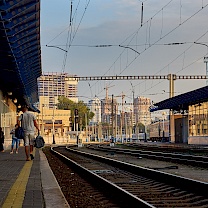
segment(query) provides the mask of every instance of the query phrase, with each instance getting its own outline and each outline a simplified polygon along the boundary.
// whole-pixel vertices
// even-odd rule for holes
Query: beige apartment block
[[[43,104],[48,106],[48,108],[52,108],[55,106],[54,105],[58,103],[58,97],[60,96],[64,96],[71,100],[75,102],[78,102],[77,92],[77,88],[78,82],[74,77],[73,79],[73,75],[68,75],[67,73],[49,72],[44,74],[38,78],[38,89],[39,97],[44,97],[44,100],[40,101],[41,103],[40,107],[42,107],[42,103]]]
[[[136,123],[141,123],[145,125],[145,126],[150,124],[151,122],[151,114],[149,110],[150,104],[151,106],[151,102],[150,98],[147,98],[145,97],[140,96],[134,99],[134,111],[135,119]]]
[[[68,142],[69,137],[70,139],[69,131],[71,131],[71,123],[69,118],[71,117],[71,110],[58,110],[57,108],[58,100],[59,96],[64,96],[69,99],[75,102],[78,102],[77,91],[77,87],[78,81],[74,78],[74,75],[70,75],[66,73],[53,72],[43,73],[43,75],[38,78],[38,86],[39,100],[38,109],[42,112],[38,115],[38,119],[41,127],[41,132],[48,141],[48,143],[52,143],[51,139],[54,135],[56,143],[65,143],[66,141],[63,140],[67,139]]]

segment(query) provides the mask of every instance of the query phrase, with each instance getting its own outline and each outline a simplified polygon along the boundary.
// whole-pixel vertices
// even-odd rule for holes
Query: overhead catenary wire
[[[62,67],[62,71],[63,73],[66,65],[67,56],[68,52],[68,45],[70,41],[71,43],[72,33],[72,17],[73,5],[72,0],[71,0],[70,13],[69,27],[67,36],[66,47],[66,51],[64,55],[64,58]]]
[[[140,28],[136,30],[137,31],[133,33],[126,38],[120,45],[126,45],[127,48],[128,46],[134,38],[136,34],[140,31],[142,27],[140,27]],[[173,0],[171,0],[157,12],[148,20],[142,25],[146,24],[148,25],[149,20],[154,18],[157,14],[168,6]],[[106,75],[109,71],[110,73],[110,71],[112,67],[121,57],[125,50],[125,48],[120,54],[109,68],[103,75]],[[129,65],[125,65],[127,66],[122,70],[121,69],[119,75],[128,68]],[[137,59],[139,55],[141,55],[141,51],[140,53],[139,51],[140,54],[136,55],[135,56],[135,57],[131,63],[129,64],[133,63],[133,61]],[[129,39],[131,40],[127,43],[129,44],[124,44],[124,42],[125,42]],[[96,83],[91,86],[93,86],[97,83],[96,81]],[[99,92],[102,93],[102,92],[103,91]],[[160,39],[162,39],[161,37]],[[146,51],[146,48],[145,49]]]
[[[66,67],[66,63],[69,51],[70,48],[77,33],[82,21],[84,17],[88,7],[90,3],[90,0],[86,0],[86,4],[84,8],[83,14],[82,14],[79,22],[77,26],[74,30],[74,32],[73,33],[73,28],[74,20],[78,10],[81,0],[79,0],[76,8],[73,15],[73,0],[71,0],[70,9],[70,15],[69,22],[69,26],[66,28],[56,36],[50,41],[46,44],[48,48],[49,47],[56,47],[57,45],[50,46],[49,44],[57,38],[62,34],[68,29],[67,38],[65,46],[65,50],[63,49],[61,49],[65,51],[62,67],[62,72],[64,73]]]
[[[121,56],[119,56],[118,60],[117,60],[114,62],[112,66],[108,72],[108,73],[113,70],[115,70],[115,63],[118,61],[120,62],[120,68],[118,74],[122,74],[127,68],[128,70],[128,65],[130,64],[131,60],[129,62],[124,69],[124,70],[122,69],[121,64]],[[150,39],[149,37],[148,39],[148,43],[147,43],[145,48],[146,48],[145,50],[149,49],[148,48],[148,46],[158,45],[160,45],[156,43],[151,44]],[[135,52],[135,57],[132,61],[134,62],[137,57],[142,54],[141,51],[139,51],[135,50],[138,52]],[[120,44],[126,47],[124,51],[129,49],[127,47],[131,47],[129,43],[129,45],[127,44]],[[163,30],[163,25],[161,28],[161,33],[160,38],[161,40],[163,36],[165,35],[163,34],[162,36]],[[184,22],[181,22],[181,16],[182,14],[180,10],[180,19],[179,23],[181,24]],[[206,7],[206,6],[202,0],[202,8]],[[162,15],[162,21],[163,19],[163,13],[164,9],[163,7],[161,11]],[[136,36],[132,36],[133,38],[137,37],[138,33],[138,30],[135,35]],[[70,45],[71,48],[72,44],[68,44],[67,47]],[[181,0],[180,1],[181,7],[182,5],[182,4]],[[148,26],[149,28],[149,32],[150,30],[150,26]],[[150,21],[147,23],[150,24]]]
[[[198,42],[198,41],[204,37],[204,36],[208,34],[208,30],[204,33],[198,38],[193,42],[188,42],[170,43],[165,45],[171,45],[175,46],[173,45],[189,44],[191,43],[191,45],[181,53],[169,63],[158,72],[157,74],[159,73],[165,68],[171,64],[176,60],[183,55],[183,64],[182,68],[175,73],[176,74],[184,70],[189,67],[203,58],[204,58],[204,56],[200,57],[192,62],[186,66],[184,66],[185,53],[189,50],[190,50],[191,47],[193,47],[193,45],[198,44],[203,44]],[[207,45],[207,53],[205,54],[208,54],[208,45],[204,44],[206,47]],[[150,88],[147,89],[149,90],[156,86],[157,85],[154,85]],[[148,90],[146,90],[141,93],[144,93]],[[164,81],[163,79],[160,83],[164,82]],[[138,84],[134,86],[140,85]]]
[[[90,0],[86,0],[86,5],[84,9],[84,11],[82,15],[78,25],[77,28],[76,28],[74,33],[70,39],[70,43],[69,44],[67,43],[68,46],[67,51],[65,54],[63,67],[62,71],[65,71],[67,56],[72,43],[77,33],[83,19],[88,7],[90,3]]]
[[[186,18],[183,22],[180,23],[175,27],[171,30],[165,34],[160,38],[153,43],[148,46],[144,50],[139,53],[141,54],[136,55],[135,58],[133,58],[131,62],[125,66],[123,70],[122,69],[118,75],[122,74],[135,60],[136,59],[148,49],[153,46],[155,45],[164,38],[166,37],[178,28],[184,24],[192,18],[197,14],[208,6],[208,4],[207,4],[203,6],[204,7],[197,10],[197,11],[190,16]],[[111,65],[113,66],[117,60]],[[163,8],[159,11],[163,11],[164,8]],[[111,67],[110,67],[108,71],[112,70],[111,69]],[[150,20],[155,16],[156,15],[154,15]],[[119,55],[121,56],[123,52]],[[172,2],[171,0],[168,4],[171,2]],[[111,84],[113,81],[110,82],[110,83]],[[104,76],[106,74],[105,72]],[[103,91],[99,92],[102,93],[102,92]],[[147,45],[149,44],[145,44]],[[127,45],[128,47],[128,44]]]

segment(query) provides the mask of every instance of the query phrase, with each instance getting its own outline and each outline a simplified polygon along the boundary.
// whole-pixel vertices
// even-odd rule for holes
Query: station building
[[[208,86],[206,86],[201,88],[179,95],[162,101],[155,104],[150,109],[151,112],[161,110],[170,109],[170,142],[177,143],[197,144],[204,145],[208,145]]]
[[[5,135],[5,145],[11,144],[11,138],[10,131],[15,125],[17,118],[17,114],[22,105],[26,105],[29,106],[29,110],[35,112],[40,112],[34,105],[34,103],[38,102],[38,93],[37,78],[42,75],[41,60],[40,31],[40,1],[34,0],[11,1],[5,0],[0,2],[0,123]]]

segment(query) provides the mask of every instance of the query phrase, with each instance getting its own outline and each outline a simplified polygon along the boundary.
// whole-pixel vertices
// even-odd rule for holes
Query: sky
[[[208,56],[208,27],[207,23],[208,11],[208,0],[143,0],[143,15],[142,12],[142,0],[42,0],[41,2],[41,38],[42,60],[42,68],[43,72],[64,72],[73,75],[81,76],[142,75],[167,75],[171,73],[178,75],[206,75],[206,66],[204,62],[204,57]],[[125,96],[125,102],[132,102],[132,97],[142,96],[150,98],[155,103],[163,100],[169,98],[169,80],[127,80],[125,81],[80,81],[78,85],[78,95],[80,99],[86,101],[95,97],[102,99],[105,97],[107,86],[109,96],[113,95],[118,97],[118,103],[122,92]],[[175,80],[174,94],[177,95],[206,86],[206,80]],[[98,47],[103,45],[107,47]]]

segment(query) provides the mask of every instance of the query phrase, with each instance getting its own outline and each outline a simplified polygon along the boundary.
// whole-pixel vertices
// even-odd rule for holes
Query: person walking
[[[0,129],[0,152],[4,152],[4,145],[3,147],[4,141],[4,131],[3,133],[1,126]]]
[[[19,116],[18,121],[18,123],[19,127],[21,122],[21,127],[23,128],[24,132],[24,142],[26,158],[26,161],[32,160],[34,159],[33,152],[35,135],[35,131],[34,128],[35,126],[39,133],[39,129],[35,115],[28,111],[28,107],[27,106],[23,106],[22,109],[23,114]]]
[[[14,146],[16,143],[16,154],[18,154],[19,143],[19,139],[17,135],[17,130],[19,126],[20,125],[16,124],[14,129],[11,130],[10,134],[12,134],[12,142],[10,155],[11,154],[15,153],[14,152]]]

